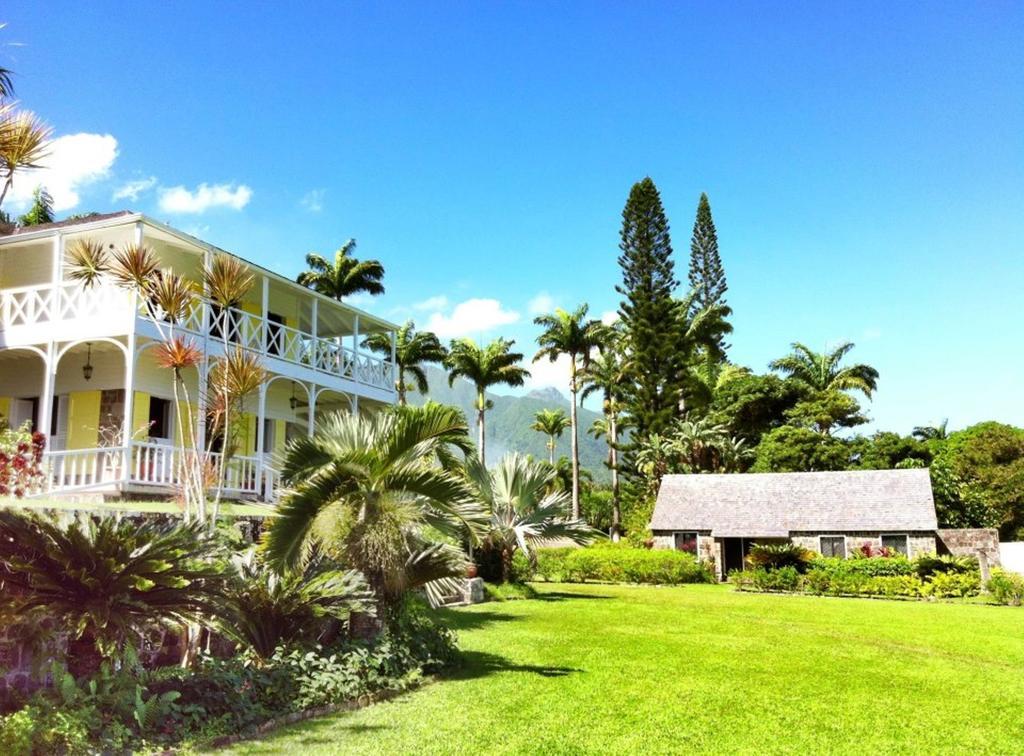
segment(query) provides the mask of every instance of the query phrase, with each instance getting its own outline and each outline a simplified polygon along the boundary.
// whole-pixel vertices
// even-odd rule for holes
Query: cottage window
[[[696,556],[698,551],[698,534],[695,532],[676,532],[674,535],[674,549],[690,553]]]
[[[909,552],[908,545],[908,536],[904,534],[894,534],[890,535],[881,535],[881,545],[883,549],[887,549],[891,552],[898,553],[907,556]]]
[[[823,557],[831,557],[846,558],[845,536],[820,536],[819,550]]]

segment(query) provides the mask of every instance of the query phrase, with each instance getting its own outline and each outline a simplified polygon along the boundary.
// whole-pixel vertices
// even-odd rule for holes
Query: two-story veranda
[[[15,427],[27,421],[49,435],[44,495],[93,493],[108,496],[169,495],[173,493],[183,435],[173,404],[173,372],[156,367],[152,348],[161,340],[161,330],[134,295],[107,283],[87,289],[67,276],[66,249],[77,239],[91,239],[113,249],[128,243],[144,244],[155,252],[162,266],[198,282],[212,255],[229,254],[189,235],[137,213],[125,212],[24,229],[0,237],[0,415]],[[247,262],[256,282],[238,310],[220,310],[204,299],[175,330],[192,339],[204,353],[204,366],[235,345],[259,354],[269,377],[256,396],[248,399],[238,428],[236,451],[223,474],[228,496],[273,500],[277,484],[277,461],[288,439],[313,432],[318,419],[333,411],[370,412],[395,401],[393,360],[366,352],[360,341],[372,332],[396,333],[393,324],[309,290],[280,275]],[[192,397],[198,397],[203,366],[184,376]],[[200,445],[207,448],[202,423],[197,423]]]

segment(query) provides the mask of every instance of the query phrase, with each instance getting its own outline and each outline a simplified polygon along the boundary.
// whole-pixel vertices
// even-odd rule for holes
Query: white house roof
[[[929,531],[938,528],[928,469],[907,469],[801,473],[668,475],[663,478],[651,522],[651,530],[690,530],[709,531],[717,537],[784,537],[795,531],[841,532],[860,531]]]

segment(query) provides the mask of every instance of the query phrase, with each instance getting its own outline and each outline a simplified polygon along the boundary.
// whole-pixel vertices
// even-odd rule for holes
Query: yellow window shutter
[[[287,425],[285,420],[274,420],[274,444],[273,453],[279,457],[283,456],[286,445]]]
[[[133,435],[132,441],[144,441],[148,440],[148,429],[150,409],[150,395],[143,392],[135,391],[133,394],[133,406],[131,431]],[[145,432],[140,429],[146,428]]]
[[[96,448],[98,444],[98,431],[100,415],[101,391],[94,391],[71,392],[69,396],[68,429],[66,448],[70,450]]]
[[[10,397],[0,397],[0,420],[10,421]]]

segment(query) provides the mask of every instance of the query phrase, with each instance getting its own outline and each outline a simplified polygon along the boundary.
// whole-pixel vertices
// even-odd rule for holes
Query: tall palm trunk
[[[547,444],[549,452],[549,464],[554,465],[554,456],[556,444],[556,438],[554,435],[550,435],[548,444]]]
[[[617,443],[617,418],[614,411],[609,411],[608,416],[609,432],[608,436],[610,450],[609,451],[612,480],[612,520],[611,537],[613,542],[619,542],[621,534],[621,514],[619,480],[617,465],[618,456]]]
[[[478,391],[477,408],[478,436],[478,441],[479,459],[482,466],[485,466],[485,421],[486,399],[483,391]]]
[[[572,506],[572,515],[574,520],[580,520],[579,460],[577,425],[577,387],[575,355],[570,355],[571,363],[571,382],[570,386],[571,400],[571,412],[570,416],[571,426]]]
[[[407,406],[406,395],[406,385],[404,379],[404,375],[400,372],[400,377],[396,384],[399,406]]]

